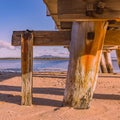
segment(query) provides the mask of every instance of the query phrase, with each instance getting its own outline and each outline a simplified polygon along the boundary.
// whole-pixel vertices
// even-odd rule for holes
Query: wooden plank
[[[115,46],[120,45],[120,30],[108,30],[106,34],[105,40],[104,44],[107,45],[114,45]]]
[[[32,32],[34,33],[34,38],[33,45],[36,46],[69,46],[71,37],[71,31],[36,31]],[[116,46],[120,45],[120,30],[110,30],[108,31],[107,31],[104,43],[105,46]],[[25,32],[26,31],[14,31],[12,37],[12,45],[15,46],[20,46],[21,44],[21,34]]]
[[[70,31],[34,31],[33,34],[34,34],[34,38],[33,45],[38,46],[60,46],[69,45],[70,41],[70,36],[71,38],[70,33]],[[21,45],[21,39],[20,37],[23,32],[24,34],[24,31],[15,31],[13,32],[12,41],[12,45],[17,46]]]
[[[57,11],[57,0],[43,0],[46,5],[49,12],[56,25],[59,30],[60,28],[60,22],[58,18]]]
[[[32,76],[33,60],[33,34],[28,32],[27,33],[23,33],[22,35],[21,44],[22,42],[21,47],[21,61],[22,67],[21,65],[22,69],[22,99],[21,104],[24,105],[31,105],[32,103]]]
[[[111,13],[117,11],[119,11],[120,9],[120,1],[118,0],[114,0],[104,1],[108,4],[107,5],[105,8],[109,10],[106,10],[110,12],[110,18],[108,18],[107,16],[108,15],[103,15],[106,16],[107,18],[108,19],[100,19],[102,18],[101,15],[97,15],[98,18],[96,19],[95,17],[95,19],[85,16],[85,12],[80,13],[81,9],[78,8],[81,7],[86,7],[83,5],[85,5],[84,3],[98,1],[96,0],[89,0],[85,1],[81,0],[64,0],[66,1],[62,0],[43,0],[47,7],[50,13],[49,15],[51,15],[51,16],[55,22],[57,27],[59,30],[63,29],[67,29],[63,26],[61,26],[61,22],[60,21],[66,22],[81,21],[94,21],[92,20],[96,21],[107,20],[112,19],[113,21],[113,14],[111,17]],[[68,11],[73,10],[68,14],[68,12],[64,14],[63,13],[59,14],[58,13],[59,8],[58,7],[59,1],[62,2],[67,2],[69,4],[65,4],[63,3],[63,7],[64,5],[65,7],[65,9],[61,9],[64,13],[66,9]],[[72,14],[71,15],[72,11],[77,12],[79,13],[76,14]],[[114,19],[116,19],[116,20],[120,22],[120,18],[118,17]],[[119,13],[116,12],[116,13],[119,17]],[[83,10],[85,11],[85,9]],[[106,11],[105,9],[104,11]],[[67,5],[67,8],[66,6]]]
[[[109,19],[109,22],[108,29],[111,30],[119,29],[120,31],[120,22],[114,21],[116,20],[112,20],[110,21]],[[72,28],[72,22],[67,22],[69,21],[65,22],[60,22],[60,28],[66,30],[67,29],[71,30]],[[86,21],[86,20],[85,19],[85,21]],[[101,21],[101,20],[100,19],[100,21]]]
[[[93,20],[100,19],[98,20],[103,19],[116,19],[120,18],[120,1],[118,0],[114,0],[104,1],[105,5],[104,10],[103,8],[103,13],[101,13],[101,14],[97,12],[98,8],[97,10],[97,5],[98,1],[96,0],[91,0],[93,1],[89,0],[86,1],[82,0],[58,0],[58,7],[57,5],[58,11],[58,19],[61,21],[82,21],[84,20],[89,21],[90,19]],[[93,4],[94,7],[93,8],[92,14],[88,16],[86,13],[86,6],[89,4]]]
[[[119,46],[104,46],[103,49],[104,51],[111,52],[113,50],[115,50],[120,49]]]
[[[89,108],[90,102],[92,98],[94,89],[96,85],[98,72],[99,69],[100,57],[102,53],[102,49],[106,32],[106,27],[107,29],[105,22],[82,22],[80,23],[74,22],[72,27],[70,51],[70,58],[66,84],[64,98],[64,105],[69,106],[71,106],[78,109],[80,108],[81,109]],[[89,32],[95,32],[95,37],[94,35],[91,39],[87,37]]]
[[[57,0],[43,0],[47,7],[50,13],[58,14],[57,13]]]
[[[86,12],[86,8],[87,4],[92,3],[90,4],[94,4],[94,5],[98,3],[98,0],[86,0],[88,1],[84,0],[58,0],[57,6],[58,10],[58,14],[77,14],[84,13]],[[120,6],[119,8],[120,4],[120,1],[118,0],[107,0],[102,2],[106,3],[105,4],[105,7],[104,12],[113,12],[120,11]],[[96,7],[98,6],[93,6]],[[96,9],[95,7],[94,10]]]
[[[75,22],[73,21],[77,22],[88,21],[104,21],[113,20],[113,19],[118,21],[119,23],[120,21],[120,17],[116,17],[113,18],[111,14],[108,16],[104,16],[104,19],[102,15],[101,17],[101,15],[95,18],[85,16],[84,14],[63,14],[58,16],[60,17],[58,18],[60,22]],[[119,16],[120,14],[120,12],[115,14],[118,14],[116,16],[118,15]]]

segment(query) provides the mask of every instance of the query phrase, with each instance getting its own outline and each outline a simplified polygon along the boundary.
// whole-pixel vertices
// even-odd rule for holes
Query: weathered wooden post
[[[120,49],[117,49],[116,51],[117,59],[119,67],[120,67]]]
[[[113,69],[111,57],[110,52],[104,52],[105,62],[106,60],[106,65],[108,72],[109,73],[113,73]]]
[[[64,96],[64,102],[63,104],[67,106],[71,106],[75,108],[80,108],[82,109],[89,108],[90,102],[93,96],[93,93],[96,85],[99,67],[100,59],[101,57],[103,44],[106,32],[107,24],[107,23],[103,21],[98,21],[100,22],[73,22],[72,29],[71,37],[70,54],[70,58],[68,71],[66,85]]]
[[[107,73],[108,72],[107,69],[105,59],[103,54],[102,52],[101,58],[100,65],[102,73]]]
[[[32,103],[32,75],[33,59],[33,33],[29,32],[26,31],[23,35],[22,33],[21,42],[21,61],[22,67],[21,65],[22,69],[22,100],[21,104],[24,105],[31,105]]]

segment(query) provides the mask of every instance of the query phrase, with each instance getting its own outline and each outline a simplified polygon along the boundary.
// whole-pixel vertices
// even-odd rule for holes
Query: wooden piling
[[[21,89],[22,93],[22,99],[21,104],[24,105],[31,105],[32,103],[32,76],[33,60],[33,33],[28,32],[26,31],[23,35],[22,33],[21,42],[21,61],[22,67],[21,65],[22,69],[22,91]]]
[[[100,64],[102,74],[103,73],[107,73],[108,72],[107,69],[105,59],[103,53],[102,54]]]
[[[108,72],[109,73],[113,73],[113,69],[111,57],[109,50],[108,52],[104,52],[105,62],[106,60],[106,65]]]
[[[117,49],[116,51],[117,59],[119,67],[120,67],[120,49]]]
[[[99,21],[101,22],[74,22],[72,26],[71,40],[70,51],[70,58],[68,71],[66,85],[65,89],[63,105],[67,106],[71,106],[78,109],[82,109],[89,108],[90,102],[93,96],[93,93],[96,85],[99,67],[100,60],[102,52],[102,49],[106,32],[107,24],[103,21]]]

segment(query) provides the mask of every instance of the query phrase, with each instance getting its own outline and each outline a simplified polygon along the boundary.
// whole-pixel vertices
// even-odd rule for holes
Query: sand
[[[85,110],[78,110],[68,107],[61,107],[63,98],[65,83],[66,77],[66,73],[64,72],[61,72],[57,73],[34,73],[33,81],[34,85],[33,92],[33,105],[28,107],[29,106],[21,106],[21,99],[20,95],[21,87],[21,78],[19,74],[11,73],[1,73],[0,76],[0,120],[120,120],[120,74],[112,75],[105,74],[103,75],[99,75],[97,86],[96,91],[95,89],[94,97],[91,103],[91,107],[89,109]]]

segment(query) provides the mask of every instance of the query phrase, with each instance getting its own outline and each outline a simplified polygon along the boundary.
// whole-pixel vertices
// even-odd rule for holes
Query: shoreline
[[[65,58],[55,57],[56,58],[52,57],[54,58],[32,58],[35,60],[69,60],[69,58]],[[21,58],[0,58],[0,60],[21,60]]]
[[[51,75],[52,77],[52,75],[56,76],[59,75],[57,76],[62,75],[67,76],[67,71],[40,71],[36,72],[37,71],[33,72],[33,77],[35,77],[35,75]],[[98,77],[120,77],[120,73],[98,73]],[[0,70],[0,75],[4,75],[2,76],[7,75],[19,75],[20,77],[21,73],[22,72],[1,72]]]

